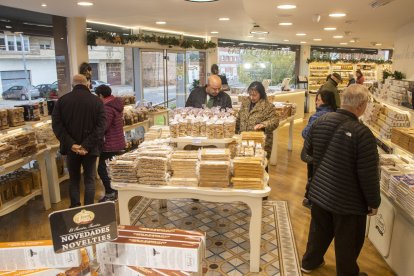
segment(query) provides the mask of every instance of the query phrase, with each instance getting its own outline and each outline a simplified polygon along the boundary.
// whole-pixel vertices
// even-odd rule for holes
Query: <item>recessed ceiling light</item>
[[[308,42],[304,41],[299,42],[302,44],[306,44]]]
[[[290,22],[289,22],[282,22],[278,24],[281,26],[290,26],[294,24]]]
[[[47,4],[43,4],[45,3],[41,4],[42,7],[47,7]]]
[[[306,34],[304,33],[296,33],[297,36],[306,36]]]
[[[253,38],[255,36],[251,35],[246,36],[249,38]]]
[[[352,39],[353,40],[348,41],[351,43],[355,43],[356,41]]]
[[[284,4],[286,5],[278,5],[277,8],[280,9],[288,10],[289,9],[295,9],[296,7],[296,5],[288,4]]]
[[[340,45],[347,45],[349,43],[345,42],[341,42]]]
[[[322,39],[320,38],[314,38],[313,41],[322,41]]]
[[[78,2],[77,4],[80,6],[93,6],[93,3],[89,2]]]
[[[337,29],[334,27],[325,27],[324,30],[329,31],[333,31]]]
[[[332,13],[328,15],[331,17],[344,17],[347,15],[344,13]]]
[[[217,20],[222,21],[228,21],[231,19],[226,17],[222,17]]]
[[[289,40],[287,39],[282,40],[285,42],[289,42]]]
[[[87,27],[86,30],[92,30],[92,28],[91,27]]]
[[[376,43],[375,46],[382,46],[382,44],[380,43]]]
[[[12,26],[6,25],[5,28],[10,29],[12,28]]]
[[[219,1],[217,0],[186,0],[184,1],[195,2],[210,2]]]
[[[341,35],[335,35],[337,36],[333,36],[333,38],[338,39],[340,39],[344,37]]]
[[[218,34],[220,32],[216,31],[212,31],[209,33],[214,34]]]
[[[167,23],[164,21],[156,21],[155,23],[159,25],[164,25]]]
[[[267,39],[264,37],[259,37],[258,39],[263,40]]]

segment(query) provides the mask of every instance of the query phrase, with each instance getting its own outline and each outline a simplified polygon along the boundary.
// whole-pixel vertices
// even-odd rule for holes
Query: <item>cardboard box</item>
[[[201,270],[202,254],[201,245],[193,242],[180,242],[153,240],[132,238],[122,237],[118,237],[115,241],[109,242],[96,245],[97,259],[100,264],[109,264],[144,267],[178,270],[197,272]]]
[[[147,268],[130,266],[108,265],[103,265],[101,270],[101,274],[107,276],[111,275],[114,276],[192,276],[197,274],[189,272],[172,270],[158,269]]]
[[[42,240],[38,241],[8,242],[0,243],[0,270],[4,271],[23,270],[46,268],[63,268],[80,267],[82,260],[80,251],[78,250],[57,254],[54,252],[53,245],[51,240]]]

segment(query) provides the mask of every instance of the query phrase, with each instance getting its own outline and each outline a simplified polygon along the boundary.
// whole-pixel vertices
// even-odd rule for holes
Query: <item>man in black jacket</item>
[[[84,196],[84,205],[94,204],[95,188],[96,160],[100,153],[103,142],[105,127],[105,112],[103,104],[101,100],[90,92],[86,77],[82,75],[75,75],[73,78],[73,90],[65,95],[59,98],[54,108],[52,115],[52,124],[53,130],[60,143],[60,151],[63,155],[67,155],[67,163],[70,179],[70,192],[71,208],[80,206],[80,189],[81,167],[83,166],[85,191]]]
[[[219,76],[215,75],[211,75],[208,79],[208,84],[204,87],[199,87],[195,89],[190,93],[189,97],[186,102],[186,107],[190,107],[203,108],[203,105],[208,108],[219,106],[223,109],[228,108],[232,108],[231,98],[228,94],[224,92],[220,92],[222,84]]]
[[[370,129],[358,121],[358,117],[364,113],[367,105],[369,94],[368,89],[361,85],[354,84],[345,89],[343,95],[341,109],[322,116],[314,122],[305,141],[304,148],[307,154],[313,157],[314,171],[309,193],[310,199],[312,201],[311,218],[307,248],[302,260],[302,271],[308,273],[324,264],[324,255],[334,237],[335,239],[336,271],[338,276],[348,276],[367,275],[359,270],[357,259],[364,243],[366,223],[366,215],[376,215],[381,200],[380,195],[378,164],[379,160],[375,138]]]

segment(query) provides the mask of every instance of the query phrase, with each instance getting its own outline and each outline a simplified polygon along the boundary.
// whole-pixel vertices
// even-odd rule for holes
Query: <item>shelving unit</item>
[[[377,65],[372,63],[368,64],[362,63],[363,64],[358,64],[356,65],[356,69],[360,69],[362,73],[364,76],[366,82],[374,82],[378,80],[377,71]],[[356,76],[355,77],[356,79]]]
[[[349,81],[349,75],[350,73],[354,73],[354,65],[351,63],[340,63],[342,64],[336,63],[338,64],[332,64],[331,67],[331,73],[337,73],[341,76],[342,80],[342,83],[338,84],[338,90],[342,90],[347,87],[347,85]]]
[[[0,166],[0,174],[6,174],[12,172],[21,167],[32,161],[36,160],[38,162],[40,171],[42,185],[41,189],[37,189],[32,191],[29,195],[17,197],[10,201],[3,203],[0,208],[0,217],[14,211],[28,202],[28,201],[36,196],[41,195],[43,196],[44,207],[46,211],[51,208],[51,203],[49,195],[49,191],[46,166],[45,160],[45,156],[49,151],[48,149],[44,149],[31,156],[25,157],[5,164]]]
[[[326,82],[326,78],[330,73],[330,64],[328,63],[310,63],[309,66],[308,87],[309,91],[317,91],[320,87],[322,85]]]

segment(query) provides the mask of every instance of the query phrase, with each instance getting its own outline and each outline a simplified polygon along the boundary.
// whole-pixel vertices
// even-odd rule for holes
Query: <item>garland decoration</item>
[[[392,60],[374,59],[367,58],[357,59],[332,59],[328,57],[322,57],[320,58],[308,58],[307,61],[308,65],[309,63],[318,62],[324,62],[333,64],[338,63],[350,63],[354,64],[361,63],[366,63],[385,64],[392,64]]]
[[[170,36],[158,36],[154,35],[138,34],[122,35],[114,33],[108,32],[99,31],[97,32],[87,32],[87,44],[90,46],[97,46],[96,39],[100,38],[109,43],[126,45],[137,42],[156,43],[170,47],[174,46],[178,46],[185,49],[191,48],[200,49],[208,49],[217,47],[217,44],[211,41],[206,42],[184,39],[180,39],[176,37]]]

